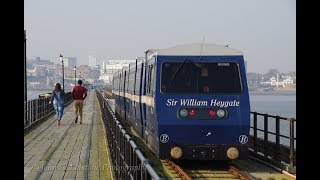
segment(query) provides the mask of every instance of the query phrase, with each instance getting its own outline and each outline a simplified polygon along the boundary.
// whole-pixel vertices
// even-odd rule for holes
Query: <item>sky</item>
[[[282,72],[296,71],[296,0],[290,0],[194,0],[160,0],[156,1],[144,0],[126,0],[119,1],[111,0],[24,0],[24,26],[27,38],[27,59],[34,59],[38,56],[42,59],[50,60],[59,64],[59,53],[66,57],[77,57],[78,65],[88,64],[89,56],[94,56],[100,61],[111,59],[134,59],[139,56],[143,56],[147,49],[154,49],[168,48],[179,44],[198,43],[209,43],[225,45],[242,51],[247,62],[247,72],[266,73],[270,68],[275,68]]]

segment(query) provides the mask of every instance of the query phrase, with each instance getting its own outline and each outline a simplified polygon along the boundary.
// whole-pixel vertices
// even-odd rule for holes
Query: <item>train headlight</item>
[[[219,109],[217,112],[217,116],[220,117],[224,117],[226,113],[223,109]]]
[[[179,159],[182,155],[182,149],[179,147],[173,147],[170,152],[171,157],[173,157],[175,159]]]
[[[186,109],[182,109],[179,111],[179,115],[182,117],[186,117],[188,115],[188,111]]]
[[[239,152],[237,148],[233,147],[232,147],[227,150],[227,154],[228,158],[233,159],[231,160],[238,158],[239,156]]]

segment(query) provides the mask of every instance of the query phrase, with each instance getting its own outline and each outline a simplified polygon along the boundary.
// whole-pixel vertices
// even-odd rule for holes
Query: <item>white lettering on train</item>
[[[166,105],[169,106],[175,106],[176,105],[178,101],[177,101],[174,99],[167,99],[167,101]]]
[[[240,101],[235,100],[227,101],[222,101],[215,99],[211,99],[211,101],[209,102],[205,100],[189,99],[180,99],[180,105],[183,106],[204,106],[202,107],[209,106],[214,106],[223,108],[232,107],[236,107],[240,106]],[[169,106],[176,106],[179,101],[178,101],[174,99],[167,99],[166,105]]]
[[[221,101],[213,100],[212,98],[210,105],[211,106],[225,107],[234,106],[239,106],[240,102],[235,100],[233,101]]]
[[[181,99],[180,102],[181,106],[207,106],[208,104],[208,102],[207,101],[199,100],[201,101],[194,99]]]

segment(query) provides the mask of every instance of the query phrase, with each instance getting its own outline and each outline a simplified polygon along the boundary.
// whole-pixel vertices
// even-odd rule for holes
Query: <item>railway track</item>
[[[162,163],[164,168],[168,173],[167,174],[173,178],[171,179],[180,179],[184,180],[199,179],[206,179],[210,180],[219,179],[232,179],[249,180],[253,180],[253,178],[235,167],[229,164],[223,163],[212,164],[212,162],[180,162],[179,165],[178,165],[173,162],[169,160],[161,160]]]

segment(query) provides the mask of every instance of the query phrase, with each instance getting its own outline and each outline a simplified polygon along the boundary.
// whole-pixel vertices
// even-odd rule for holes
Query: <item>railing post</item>
[[[26,112],[27,110],[26,114],[27,116],[26,117],[26,122],[27,120],[26,125],[27,127],[29,124],[29,118],[30,120],[29,115],[29,101],[25,102],[27,103],[26,106]]]
[[[24,104],[24,127],[28,126],[27,125],[27,101],[25,101]]]
[[[143,180],[144,179],[143,176],[143,171],[141,169],[140,174],[140,178],[139,179]],[[143,166],[143,162],[140,161],[140,165]]]
[[[44,111],[43,116],[40,117],[42,117],[46,115],[47,111],[46,110],[46,100],[47,99],[43,98],[43,113]]]
[[[31,111],[30,113],[31,105],[31,101],[28,101],[27,109],[28,111],[28,125],[32,124],[31,123]]]
[[[27,102],[25,99],[24,104],[24,127],[26,127],[27,123]]]
[[[39,103],[38,107],[40,107],[41,113],[39,114],[39,118],[43,117],[45,113],[44,103],[44,99],[43,98],[39,99],[40,103]]]
[[[46,114],[49,113],[49,98],[47,96],[46,101]]]
[[[120,148],[121,155],[120,158],[121,156],[121,161],[120,166],[121,164],[122,168],[125,168],[125,155],[124,151],[125,149],[124,142],[125,144],[125,139],[123,135],[121,136],[119,137],[121,137],[121,141]],[[122,174],[122,178],[125,179],[125,174],[128,173],[122,170],[121,172]],[[122,133],[121,131],[120,133]]]
[[[33,119],[32,121],[33,123],[36,119],[36,107],[37,109],[36,103],[37,102],[33,101]]]
[[[37,120],[40,116],[41,117],[39,113],[39,104],[42,104],[38,102],[41,100],[37,99],[36,98],[35,104],[36,102],[36,107],[38,107],[34,110],[36,110],[36,118]]]
[[[264,156],[267,157],[268,157],[268,114],[264,114]]]
[[[274,158],[277,162],[278,161],[280,146],[280,117],[278,116],[276,116],[276,147],[275,151],[274,155],[275,154]]]
[[[47,113],[48,115],[48,107],[47,98],[44,98],[44,102],[45,112],[44,117]]]
[[[254,141],[254,152],[257,153],[257,112],[253,112],[254,118],[254,127],[253,131]]]
[[[33,108],[32,110],[33,106],[33,101],[30,101],[29,106],[29,110],[30,118],[29,125],[32,124],[33,120]]]
[[[43,113],[42,108],[42,100],[40,99],[38,99],[36,100],[38,105],[37,106],[37,111],[38,117],[41,117]]]
[[[290,161],[290,168],[293,168],[294,164],[294,120],[296,119],[292,118],[290,120],[290,157],[289,155]]]
[[[135,157],[134,162],[134,166],[141,166],[141,163],[139,163],[139,159],[136,153],[135,155],[134,153]],[[141,170],[140,168],[136,173],[135,175],[135,179],[139,179],[139,175]]]

